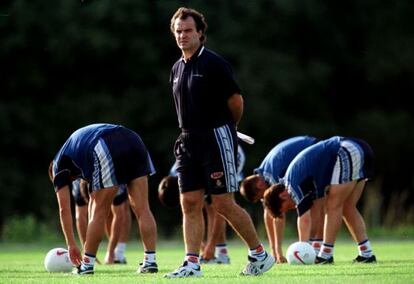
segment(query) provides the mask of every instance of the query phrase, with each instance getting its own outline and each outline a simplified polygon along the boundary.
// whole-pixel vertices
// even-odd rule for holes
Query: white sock
[[[227,247],[226,243],[221,243],[223,244],[216,244],[215,251],[215,257],[218,257],[220,255],[227,255],[228,253]]]
[[[314,249],[314,250],[317,256],[319,254],[321,247],[323,243],[323,240],[321,239],[311,239],[311,244]]]
[[[372,248],[369,240],[367,239],[358,244],[358,247],[359,255],[365,257],[371,257],[372,255]]]
[[[96,256],[95,256],[85,253],[82,259],[81,266],[85,267],[83,268],[89,267],[93,267],[96,259]]]
[[[332,257],[333,257],[334,245],[332,244],[327,243],[323,243],[319,253],[318,256],[324,258],[324,259],[328,259]]]
[[[124,260],[125,257],[124,254],[126,247],[127,244],[125,243],[117,243],[117,245],[115,249],[115,259],[118,260]]]
[[[145,251],[144,254],[144,263],[155,263],[156,261],[156,255],[155,251]]]
[[[200,258],[198,254],[187,253],[184,260],[187,261],[187,265],[195,269],[199,269],[200,268],[200,264],[199,259]]]
[[[248,254],[248,255],[261,261],[265,258],[266,254],[266,252],[262,244],[261,243],[258,247],[253,249],[249,249]]]

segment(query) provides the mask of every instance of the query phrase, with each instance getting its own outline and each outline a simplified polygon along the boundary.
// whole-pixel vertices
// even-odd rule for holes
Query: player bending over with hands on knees
[[[259,167],[254,170],[254,174],[245,178],[241,184],[240,192],[243,197],[250,202],[255,203],[260,200],[263,201],[263,196],[266,190],[279,182],[285,174],[286,170],[291,162],[298,153],[307,147],[312,145],[319,141],[317,138],[309,136],[297,136],[285,140],[277,144],[266,156]],[[285,263],[287,261],[283,254],[282,247],[283,233],[285,225],[285,215],[283,214],[279,217],[275,218],[270,214],[268,209],[264,206],[264,222],[269,242],[272,252],[278,263]],[[311,211],[314,217],[313,220],[311,236],[313,237],[312,244],[317,254],[322,243],[323,227],[323,200],[324,194],[322,193],[315,201]],[[312,183],[308,182],[303,185],[310,193],[316,191]]]
[[[204,221],[203,217],[204,195],[211,195],[213,208],[231,225],[248,247],[249,261],[241,275],[259,275],[269,270],[274,264],[274,257],[267,253],[258,238],[254,225],[248,213],[235,202],[234,193],[239,190],[236,167],[237,139],[236,128],[242,116],[243,110],[243,100],[240,89],[235,80],[229,63],[220,56],[204,46],[207,25],[203,15],[196,10],[185,8],[179,8],[172,17],[170,28],[182,53],[182,57],[172,67],[170,79],[181,133],[175,143],[174,150],[177,165],[178,179],[183,217],[183,231],[186,255],[182,266],[164,277],[171,278],[201,276],[199,251],[204,233]]]
[[[122,184],[126,184],[130,203],[136,216],[144,248],[144,261],[137,270],[141,273],[152,273],[158,271],[155,255],[157,232],[156,224],[148,203],[148,183],[147,176],[155,172],[151,159],[146,147],[139,136],[131,130],[119,125],[107,124],[92,124],[79,129],[72,134],[57,153],[49,169],[49,174],[54,185],[59,207],[60,219],[62,228],[68,248],[70,259],[77,267],[74,274],[93,274],[97,250],[104,234],[106,221],[111,205],[118,191],[118,187]],[[70,200],[70,187],[73,181],[79,178],[84,179],[90,184],[89,219],[84,247],[84,254],[82,258],[75,240]]]
[[[312,222],[310,210],[315,199],[315,192],[305,192],[302,185],[308,178],[314,182],[318,192],[326,190],[323,244],[316,260],[317,264],[333,263],[334,245],[337,233],[340,228],[343,218],[353,238],[358,245],[359,255],[355,258],[354,262],[372,263],[376,262],[376,257],[372,253],[372,247],[367,235],[365,223],[356,206],[360,198],[366,183],[373,175],[373,152],[369,145],[363,140],[352,138],[335,136],[329,139],[321,141],[307,148],[299,153],[290,164],[286,172],[283,182],[276,185],[266,192],[264,196],[265,205],[276,218],[288,210],[296,208],[298,215],[298,232],[300,241],[309,241]]]

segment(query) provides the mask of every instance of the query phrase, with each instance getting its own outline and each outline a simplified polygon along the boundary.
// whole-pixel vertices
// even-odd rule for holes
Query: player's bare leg
[[[143,242],[144,250],[151,251],[155,251],[156,247],[157,231],[156,223],[153,215],[150,209],[148,198],[148,184],[147,177],[145,176],[133,180],[128,186],[129,200],[134,213],[135,213],[141,236]]]
[[[316,260],[317,263],[328,263],[333,262],[333,257],[334,245],[337,233],[342,225],[342,221],[343,211],[345,200],[347,200],[356,184],[356,180],[348,183],[331,185],[328,193],[326,197],[326,201],[325,205],[326,207],[323,244]]]
[[[343,209],[345,201],[350,196],[355,185],[357,181],[353,181],[348,183],[335,185],[331,185],[327,196],[326,205],[326,209],[324,229],[324,243],[334,243],[335,241],[336,235],[340,228],[342,223]]]
[[[86,235],[88,223],[88,206],[86,205],[84,206],[76,206],[76,224],[78,235],[83,249],[86,239]]]
[[[123,209],[123,216],[124,214],[123,222],[121,226],[119,238],[118,242],[115,248],[115,263],[126,264],[127,264],[127,261],[125,255],[124,255],[128,240],[131,226],[131,211],[129,203],[129,201],[127,200],[120,205],[119,206],[122,211]]]
[[[363,190],[365,186],[365,181],[359,181],[355,186],[352,193],[349,197],[345,202],[343,210],[343,219],[349,230],[355,242],[359,243],[364,240],[367,239],[366,228],[364,220],[356,206],[358,201],[362,194]]]
[[[148,180],[146,175],[135,179],[127,185],[130,204],[136,217],[142,241],[144,249],[144,259],[137,271],[140,273],[154,273],[159,271],[156,263],[156,251],[157,229],[156,223],[153,215],[150,209],[148,198]]]
[[[113,187],[111,188],[101,189],[101,190],[92,192],[90,199],[90,218],[87,230],[85,246],[84,248],[85,252],[91,254],[96,255],[99,245],[104,235],[106,218],[109,212],[111,204],[117,192],[118,187]]]
[[[223,194],[217,195],[212,195],[213,205],[217,212],[225,218],[240,237],[246,244],[249,248],[253,248],[259,246],[260,244],[255,228],[251,219],[247,212],[236,203],[233,197],[232,193],[227,193]]]
[[[315,251],[316,255],[318,255],[323,242],[324,222],[325,210],[325,197],[314,200],[313,206],[311,208],[311,215],[312,223],[310,235],[311,237],[311,244]]]
[[[204,203],[204,190],[193,191],[184,193],[180,195],[181,202],[182,206],[183,218],[183,232],[185,247],[186,254],[191,254],[198,255],[201,245],[202,240],[204,233],[204,219],[202,210]]]
[[[366,228],[365,222],[359,211],[356,206],[358,201],[360,198],[365,187],[366,180],[362,180],[357,183],[350,197],[346,201],[344,207],[344,214],[343,218],[353,238],[358,245],[358,256],[354,260],[354,262],[371,263],[375,263],[377,258],[373,254],[371,244],[368,238]]]
[[[224,193],[226,194],[212,195],[213,205],[217,212],[222,216],[223,216],[249,248],[248,255],[249,259],[248,263],[241,273],[243,275],[259,275],[269,270],[273,266],[275,261],[272,255],[267,253],[262,245],[259,241],[256,230],[250,217],[246,211],[236,203],[234,198],[233,193]]]
[[[122,205],[116,206],[112,204],[111,207],[112,216],[110,226],[110,231],[108,243],[107,250],[105,258],[105,264],[113,264],[115,259],[115,248],[118,242],[122,228],[124,216],[123,215],[124,213],[121,206]]]
[[[96,259],[96,254],[100,243],[103,237],[105,229],[105,224],[108,213],[109,213],[111,204],[117,192],[118,188],[119,187],[115,186],[110,188],[101,189],[98,191],[93,191],[90,196],[89,205],[89,220],[84,248],[84,255],[81,263],[73,273],[78,275],[89,274],[93,274],[94,266]]]

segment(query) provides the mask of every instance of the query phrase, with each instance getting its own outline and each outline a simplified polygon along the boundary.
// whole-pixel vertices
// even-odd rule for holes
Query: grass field
[[[112,284],[123,283],[218,283],[223,284],[262,283],[414,283],[414,239],[408,240],[377,240],[372,240],[374,250],[378,260],[378,264],[353,264],[352,260],[357,254],[355,243],[347,241],[338,241],[335,248],[335,264],[318,266],[314,265],[306,266],[276,265],[268,272],[261,276],[255,277],[238,276],[246,262],[246,249],[240,241],[233,241],[229,243],[229,251],[231,259],[231,265],[204,265],[202,269],[204,276],[200,278],[190,279],[164,279],[163,274],[175,269],[179,266],[183,258],[183,246],[181,242],[161,242],[158,247],[157,255],[160,272],[154,275],[139,275],[135,273],[138,263],[142,258],[142,249],[136,241],[128,244],[126,255],[128,261],[128,265],[95,265],[95,275],[89,276],[75,276],[63,273],[49,273],[44,270],[43,261],[48,250],[59,245],[43,245],[0,244],[0,283],[108,283]],[[101,248],[98,257],[104,259],[103,248],[105,244],[101,244]]]

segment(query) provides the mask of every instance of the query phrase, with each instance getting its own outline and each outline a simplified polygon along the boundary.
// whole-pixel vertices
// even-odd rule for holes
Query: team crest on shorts
[[[215,188],[221,188],[225,185],[224,184],[223,180],[224,174],[223,172],[215,172],[210,175],[210,176],[214,183]]]
[[[224,176],[223,172],[215,172],[213,173],[209,176],[213,179],[219,179]]]

